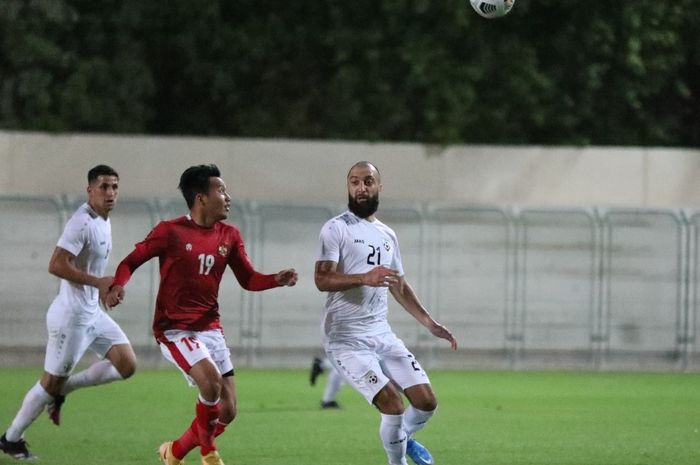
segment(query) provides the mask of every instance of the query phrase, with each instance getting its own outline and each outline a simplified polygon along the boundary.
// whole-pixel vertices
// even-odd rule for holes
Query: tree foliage
[[[413,141],[431,143],[586,144],[699,146],[700,142],[700,39],[700,14],[691,1],[582,2],[571,0],[519,1],[507,19],[486,21],[475,14],[466,0],[371,0],[279,3],[267,0],[179,0],[148,2],[132,0],[3,0],[0,4],[0,127],[16,129],[366,140]]]

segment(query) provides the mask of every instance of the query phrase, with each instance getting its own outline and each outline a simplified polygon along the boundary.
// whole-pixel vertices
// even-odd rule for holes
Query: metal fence
[[[679,210],[619,209],[568,209],[429,205],[382,205],[379,217],[398,233],[407,278],[432,314],[455,333],[461,348],[456,352],[449,351],[445,342],[435,339],[394,302],[390,309],[391,325],[426,366],[453,368],[537,368],[698,370],[700,358],[694,354],[698,302],[700,214]],[[226,272],[220,294],[224,326],[238,366],[305,366],[312,355],[321,352],[320,321],[324,296],[315,289],[312,276],[321,224],[344,208],[337,205],[278,205],[244,202],[233,205],[231,219],[242,231],[249,254],[258,269],[268,273],[293,265],[301,275],[298,286],[257,293],[242,292],[231,272]],[[48,261],[65,221],[82,199],[65,197],[43,198],[0,196],[0,364],[40,363],[45,343],[45,312],[56,293],[58,281],[46,272]],[[127,287],[127,301],[112,313],[131,339],[141,359],[157,365],[161,361],[149,331],[159,275],[155,259],[138,270]],[[112,214],[113,246],[110,271],[158,221],[187,213],[182,199],[123,199]]]

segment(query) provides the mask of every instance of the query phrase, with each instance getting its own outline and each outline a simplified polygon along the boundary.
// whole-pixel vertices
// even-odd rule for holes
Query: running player
[[[215,437],[221,434],[236,415],[236,393],[234,379],[234,368],[220,321],[218,293],[222,276],[227,266],[231,267],[240,285],[248,291],[260,291],[281,286],[294,286],[297,280],[295,269],[286,269],[274,274],[262,274],[255,270],[248,257],[239,230],[234,226],[223,222],[228,216],[231,198],[216,166],[212,164],[189,167],[181,176],[179,187],[190,210],[188,215],[159,223],[118,266],[113,286],[107,298],[107,305],[114,306],[121,302],[125,294],[124,288],[134,271],[145,262],[155,257],[159,257],[161,277],[153,323],[153,333],[164,357],[176,365],[199,390],[195,418],[179,439],[161,444],[158,455],[168,465],[180,465],[188,452],[199,445],[203,465],[223,465],[215,444]]]
[[[99,302],[105,298],[113,278],[104,274],[112,247],[111,226],[108,213],[116,206],[120,178],[115,170],[105,165],[98,165],[88,172],[87,202],[81,205],[67,223],[50,260],[49,272],[61,279],[59,292],[47,311],[48,338],[43,376],[27,393],[17,414],[9,427],[0,439],[0,450],[17,459],[26,460],[34,458],[22,435],[46,406],[52,421],[59,426],[61,419],[61,408],[67,394],[77,389],[129,378],[135,371],[136,359],[132,348],[124,332],[99,306]],[[88,348],[102,359],[79,373],[71,374]]]

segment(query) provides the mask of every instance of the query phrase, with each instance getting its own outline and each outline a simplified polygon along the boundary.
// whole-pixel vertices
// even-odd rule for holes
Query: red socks
[[[189,428],[184,432],[180,438],[173,442],[172,451],[175,458],[181,460],[193,449],[199,445],[197,430],[197,420],[195,419]],[[217,437],[222,434],[228,425],[220,422],[217,420],[214,432],[214,436]]]
[[[197,434],[203,457],[216,448],[214,441],[214,431],[219,412],[219,404],[218,400],[214,405],[207,405],[198,400],[196,407],[196,416],[195,420],[197,425]]]
[[[189,428],[184,432],[180,438],[173,442],[172,450],[174,457],[180,460],[190,451],[198,445],[200,445],[202,455],[206,455],[211,451],[216,449],[214,438],[224,432],[227,425],[219,422],[218,417],[220,408],[218,402],[214,405],[207,405],[198,400],[196,407],[196,416]]]

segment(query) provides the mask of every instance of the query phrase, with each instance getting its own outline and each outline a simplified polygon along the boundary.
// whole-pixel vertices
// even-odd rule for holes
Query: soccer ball
[[[470,0],[471,5],[476,12],[481,16],[485,18],[491,19],[503,17],[510,12],[514,4],[515,0]]]

